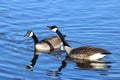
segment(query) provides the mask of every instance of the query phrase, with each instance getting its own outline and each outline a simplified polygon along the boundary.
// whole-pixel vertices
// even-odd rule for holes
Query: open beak
[[[50,30],[51,30],[51,26],[47,26],[47,29]]]
[[[24,35],[24,37],[27,37],[27,35]]]
[[[28,34],[25,34],[24,37],[28,37]]]

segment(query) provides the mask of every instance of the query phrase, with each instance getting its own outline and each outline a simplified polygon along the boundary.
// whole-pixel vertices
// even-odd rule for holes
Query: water
[[[119,29],[120,21],[120,11],[119,6],[120,8],[120,4],[119,0],[101,0],[97,1],[93,0],[57,0],[56,1],[50,0],[1,0],[0,3],[0,55],[1,53],[0,60],[0,79],[3,80],[94,80],[111,80],[115,79],[119,80],[120,78],[120,70],[119,66],[120,64],[119,59],[120,61],[119,55],[120,57],[119,51],[120,47],[119,43],[120,37],[120,27]],[[26,68],[27,65],[31,64],[31,60],[34,52],[33,41],[30,37],[29,39],[24,38],[24,36],[27,30],[33,30],[39,39],[40,40],[50,36],[56,35],[56,34],[52,32],[47,30],[46,26],[50,25],[58,25],[63,34],[67,35],[66,39],[68,42],[73,48],[86,45],[90,45],[108,50],[112,53],[111,55],[106,57],[103,59],[104,63],[99,63],[98,67],[97,64],[93,62],[91,65],[91,63],[86,61],[85,63],[81,61],[82,62],[72,61],[64,61],[64,56],[65,52],[63,51],[54,52],[54,54],[58,56],[58,57],[49,54],[43,53],[40,55],[33,70],[31,71],[27,69]],[[107,62],[112,62],[110,63],[105,63]]]

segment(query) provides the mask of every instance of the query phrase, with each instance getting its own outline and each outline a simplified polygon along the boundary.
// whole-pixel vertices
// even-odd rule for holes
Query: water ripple
[[[1,53],[0,62],[1,60],[0,67],[0,71],[3,73],[0,73],[0,78],[3,80],[31,80],[35,79],[62,80],[68,80],[66,79],[73,80],[80,80],[78,79],[87,80],[100,79],[102,80],[119,79],[119,70],[120,72],[119,65],[119,47],[120,45],[118,44],[120,39],[119,33],[120,33],[119,27],[120,23],[120,14],[117,14],[120,12],[119,7],[120,4],[118,0],[111,0],[107,1],[103,0],[95,2],[94,0],[79,0],[81,1],[76,0],[72,1],[72,0],[67,1],[59,0],[55,1],[51,0],[46,1],[44,0],[28,0],[30,1],[22,0],[11,0],[7,1],[5,0],[1,0],[0,5],[0,41]],[[61,70],[61,72],[55,72],[60,68],[62,61],[63,57],[65,56],[64,52],[54,52],[58,57],[52,56],[48,54],[42,53],[41,54],[32,72],[26,69],[26,66],[31,63],[32,62],[30,62],[33,56],[34,50],[33,41],[30,37],[29,39],[24,38],[24,36],[27,30],[33,30],[39,39],[40,40],[45,38],[56,34],[52,32],[47,30],[45,27],[49,25],[58,25],[63,34],[67,35],[66,39],[68,42],[73,48],[81,46],[89,45],[97,47],[103,48],[111,52],[112,52],[112,54],[103,59],[113,62],[110,64],[111,68],[102,70],[90,69],[85,69],[79,68],[77,63],[73,61],[68,62],[66,67]],[[90,75],[93,74],[95,75]]]

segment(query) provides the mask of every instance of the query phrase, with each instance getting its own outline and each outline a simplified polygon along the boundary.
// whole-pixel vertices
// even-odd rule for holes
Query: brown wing
[[[71,57],[74,58],[82,58],[80,59],[85,58],[83,59],[87,58],[86,59],[90,56],[97,53],[111,53],[105,50],[100,48],[96,48],[91,46],[82,46],[84,47],[80,47],[72,50],[70,54]]]
[[[90,46],[82,46],[84,47],[80,47],[72,50],[71,53],[74,54],[87,54],[88,56],[98,53],[109,53],[109,52],[103,49]]]
[[[53,37],[46,38],[40,41],[39,43],[42,44],[46,44],[47,42],[47,46],[48,44],[51,49],[57,49],[61,48],[61,41],[59,37],[57,36],[51,36]]]
[[[60,38],[57,36],[51,36],[53,37],[46,38],[40,41],[39,43],[44,43],[46,40],[46,42],[50,42],[52,45],[56,45],[56,44],[61,42]]]
[[[61,43],[61,39],[57,36],[52,36],[54,37],[51,37],[47,39],[44,40],[49,42],[54,46],[59,45],[60,47]]]

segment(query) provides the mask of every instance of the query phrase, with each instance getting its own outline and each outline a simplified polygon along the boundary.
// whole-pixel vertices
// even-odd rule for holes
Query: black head
[[[33,31],[30,30],[29,29],[25,35],[25,37],[32,37],[33,35]]]
[[[49,30],[52,30],[53,32],[57,32],[58,28],[57,26],[47,26]]]

